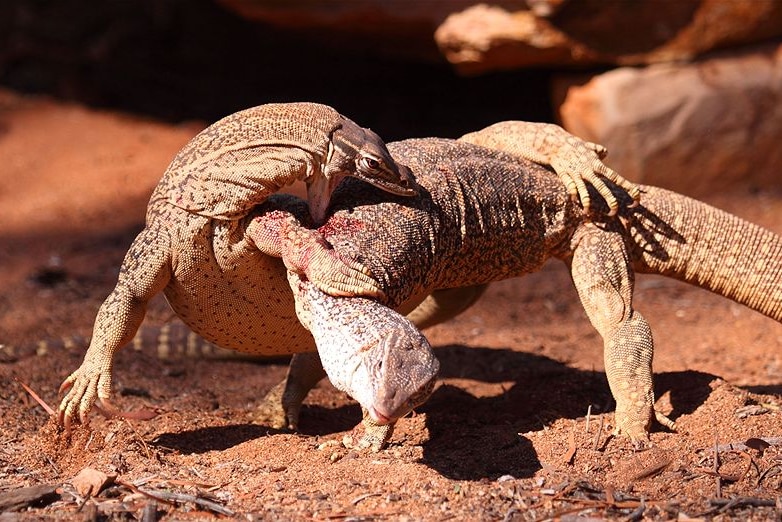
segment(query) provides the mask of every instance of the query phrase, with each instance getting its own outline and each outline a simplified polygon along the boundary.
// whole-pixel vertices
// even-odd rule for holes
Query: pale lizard
[[[408,300],[416,303],[436,289],[475,285],[465,293],[471,300],[482,284],[535,271],[549,258],[560,258],[570,267],[572,278],[587,315],[604,340],[604,361],[608,381],[616,402],[616,433],[628,436],[637,446],[646,444],[655,409],[652,382],[653,341],[650,327],[632,303],[635,272],[655,273],[689,282],[734,300],[778,321],[782,320],[782,238],[769,231],[693,199],[659,188],[644,185],[641,204],[636,206],[617,188],[614,194],[623,201],[617,216],[594,215],[588,218],[546,170],[506,153],[444,139],[420,139],[388,144],[393,157],[411,167],[422,189],[419,198],[385,201],[374,191],[351,186],[350,195],[337,191],[332,203],[333,213],[321,230],[334,248],[368,267],[383,289],[389,306],[405,311]],[[304,397],[307,387],[322,374],[315,355],[294,355],[292,375],[307,374],[307,382],[289,382],[275,389],[286,422],[295,426],[289,397]],[[504,122],[467,136],[468,140],[515,152],[518,122]],[[659,421],[672,428],[673,423],[658,413]],[[269,236],[279,234],[272,225]],[[400,372],[421,370],[404,367]],[[419,323],[427,319],[422,313]]]
[[[217,345],[230,349],[275,353],[289,348],[274,345],[286,343],[289,329],[275,327],[276,314],[286,315],[284,299],[264,289],[265,276],[281,275],[278,265],[259,252],[261,238],[255,235],[251,224],[258,205],[282,187],[300,180],[307,184],[309,211],[317,221],[322,220],[333,190],[346,176],[356,177],[384,190],[409,197],[417,193],[410,170],[392,160],[383,142],[373,131],[360,127],[328,106],[313,103],[267,104],[229,115],[198,134],[173,159],[151,197],[144,230],[136,237],[121,267],[117,286],[100,307],[84,365],[63,382],[63,389],[72,388],[61,405],[60,413],[67,423],[79,408],[82,417],[93,400],[100,397],[106,410],[114,410],[107,401],[110,390],[111,356],[117,349],[131,341],[144,316],[147,301],[162,290],[176,313],[196,332]],[[333,294],[377,294],[377,286],[360,265],[344,260],[327,246],[316,230],[298,231],[309,239],[299,250],[286,256],[286,265],[307,274],[311,280]],[[256,320],[259,314],[268,322]]]
[[[286,281],[286,268],[279,259],[263,254],[259,249],[265,240],[259,232],[268,218],[262,206],[253,207],[247,214],[232,220],[217,219],[196,213],[210,193],[210,186],[204,179],[191,186],[207,193],[199,197],[194,193],[186,199],[203,201],[201,205],[187,204],[194,211],[187,211],[173,204],[171,194],[181,194],[180,171],[190,169],[189,162],[203,162],[202,149],[211,150],[225,141],[212,142],[208,132],[179,154],[153,195],[147,214],[147,226],[132,245],[123,264],[117,286],[99,310],[89,348],[80,367],[66,379],[61,388],[68,390],[60,405],[60,420],[67,424],[78,415],[82,421],[96,400],[109,412],[117,412],[109,403],[114,353],[133,337],[150,298],[163,289],[175,312],[197,333],[221,347],[242,352],[269,355],[287,354],[315,350],[313,339],[296,318],[293,297]],[[563,163],[574,167],[572,171],[558,173],[571,190],[577,193],[575,180],[586,179],[600,187],[604,176],[630,186],[595,160],[605,152],[599,145],[571,140],[570,135],[549,125],[529,124],[524,143],[531,147],[542,146],[544,151],[528,150],[537,159],[550,163],[563,164],[562,158],[575,158]],[[300,249],[306,254],[312,248],[311,231],[305,230]],[[375,247],[383,250],[394,247],[379,233]],[[227,186],[220,178],[220,169],[215,169],[217,187]],[[301,230],[291,230],[293,240],[301,240]],[[288,257],[297,257],[295,249],[286,253]],[[221,200],[214,200],[215,205],[225,206]],[[181,198],[177,196],[172,198],[177,205]]]

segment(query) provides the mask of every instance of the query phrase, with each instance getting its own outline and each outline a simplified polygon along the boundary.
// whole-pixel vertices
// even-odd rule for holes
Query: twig
[[[600,421],[599,428],[597,431],[593,445],[593,451],[597,451],[599,447],[599,444],[604,427],[604,415],[600,415]]]
[[[234,515],[233,511],[217,503],[194,495],[162,490],[152,490],[142,489],[130,483],[117,481],[116,483],[126,487],[137,493],[141,494],[151,499],[173,505],[180,503],[185,503],[190,502],[219,514],[230,516]]]
[[[575,438],[576,423],[574,420],[569,436],[569,448],[567,452],[562,459],[564,464],[572,464],[577,450]]]
[[[715,435],[714,456],[713,467],[713,471],[715,475],[716,494],[716,498],[722,498],[722,480],[719,474],[719,468],[720,464],[719,451],[718,436]]]
[[[381,496],[381,494],[379,493],[366,493],[368,494],[361,495],[358,497],[354,498],[351,502],[351,504],[355,506],[364,500],[368,498],[377,496]]]
[[[642,499],[639,506],[631,513],[624,520],[631,521],[635,521],[640,520],[643,516],[644,512],[646,511],[646,507],[645,503]]]
[[[169,502],[183,503],[190,502],[219,514],[230,516],[234,515],[233,511],[217,503],[194,495],[181,493],[157,490],[159,491],[151,492],[156,497]],[[139,490],[140,493],[148,495],[150,492]]]
[[[775,465],[771,466],[761,473],[759,475],[756,485],[759,486],[764,478],[773,470],[782,471],[782,466],[778,465]]]
[[[775,499],[766,499],[742,497],[738,497],[733,499],[721,499],[723,498],[710,499],[709,502],[712,506],[719,507],[721,512],[732,508],[739,507],[776,507],[777,503]]]
[[[49,406],[44,400],[26,384],[19,379],[14,375],[14,381],[21,385],[24,389],[49,415],[53,415],[56,413],[54,409]]]
[[[147,458],[152,458],[152,453],[148,446],[141,436],[135,428],[126,417],[122,417],[122,419],[131,430],[140,444],[143,449],[145,453]]]
[[[585,434],[588,434],[590,425],[591,415],[592,406],[591,403],[588,407],[587,411],[585,427]]]
[[[664,470],[671,462],[671,458],[660,458],[655,460],[652,464],[646,467],[632,477],[631,481],[635,481],[651,477],[658,474]]]

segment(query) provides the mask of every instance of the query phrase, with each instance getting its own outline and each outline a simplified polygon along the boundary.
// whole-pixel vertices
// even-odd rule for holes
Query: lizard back
[[[150,210],[160,202],[167,202],[184,209],[205,216],[224,219],[237,219],[282,187],[290,183],[290,174],[300,164],[306,164],[309,171],[313,171],[327,154],[331,134],[341,125],[343,118],[337,111],[327,106],[313,103],[287,103],[283,104],[267,104],[234,113],[212,124],[192,139],[173,159],[152,197]]]
[[[398,306],[421,291],[486,283],[535,271],[555,252],[567,246],[567,240],[581,221],[581,209],[572,201],[563,185],[544,168],[503,153],[447,139],[427,138],[397,142],[387,145],[394,157],[408,165],[417,175],[422,190],[419,198],[394,198],[354,183],[344,183],[344,190],[335,191],[332,207],[334,214],[320,232],[340,251],[346,252],[368,266],[386,292],[391,306]]]

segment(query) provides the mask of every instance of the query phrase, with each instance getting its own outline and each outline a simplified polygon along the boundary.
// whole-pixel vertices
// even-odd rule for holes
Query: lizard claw
[[[363,296],[382,300],[386,296],[367,268],[358,262],[344,259],[330,246],[318,231],[301,227],[294,227],[284,223],[281,236],[282,258],[286,268],[293,272],[305,275],[320,291],[333,296]]]
[[[285,393],[286,381],[285,379],[270,390],[262,400],[254,417],[255,422],[267,425],[275,429],[288,430],[296,431],[298,428],[298,422],[300,414],[301,401],[293,400],[286,400]]]
[[[88,425],[88,414],[94,408],[100,411],[106,417],[119,417],[138,420],[148,420],[156,416],[157,412],[145,409],[132,412],[125,412],[114,406],[110,400],[112,374],[111,369],[92,364],[87,358],[82,366],[65,379],[58,390],[60,394],[65,394],[58,409],[58,424],[64,427],[66,433],[70,433],[70,429],[74,420],[78,415],[78,422],[84,425]]]
[[[551,159],[551,165],[568,189],[571,195],[576,194],[586,212],[590,212],[591,200],[587,187],[587,182],[595,188],[605,201],[609,209],[608,215],[613,216],[617,214],[619,207],[618,200],[605,180],[610,181],[625,190],[636,203],[640,200],[640,189],[600,161],[607,153],[604,147],[588,142],[582,141],[572,136],[568,137],[556,156]]]
[[[618,201],[607,184],[607,180],[625,190],[636,203],[640,200],[640,190],[638,186],[630,182],[605,165],[601,160],[607,156],[607,149],[602,145],[582,140],[554,124],[507,121],[495,124],[479,131],[462,136],[459,140],[510,153],[542,165],[551,166],[565,185],[569,193],[580,200],[585,212],[589,213],[592,202],[587,187],[587,183],[591,184],[604,199],[609,207],[609,216],[615,215],[619,208]]]

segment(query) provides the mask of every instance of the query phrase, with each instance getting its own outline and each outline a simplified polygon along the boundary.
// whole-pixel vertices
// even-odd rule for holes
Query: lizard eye
[[[361,166],[369,170],[375,170],[379,169],[380,165],[379,161],[373,158],[367,156],[361,157]]]

